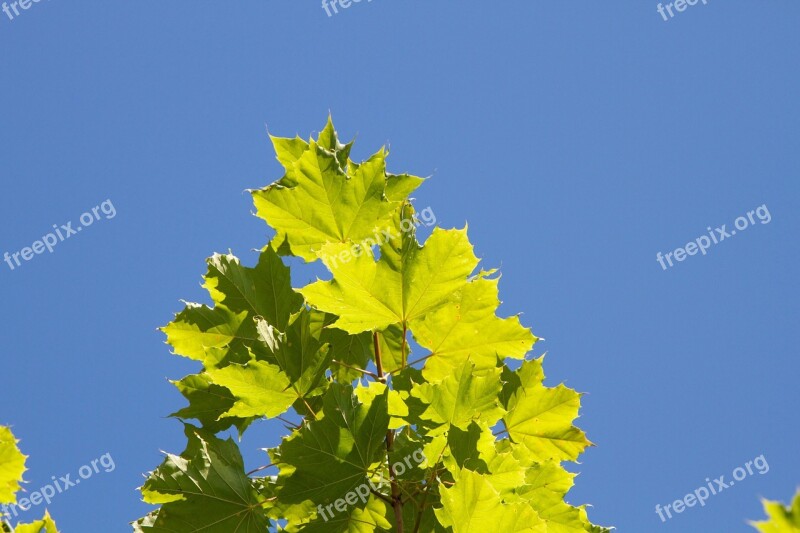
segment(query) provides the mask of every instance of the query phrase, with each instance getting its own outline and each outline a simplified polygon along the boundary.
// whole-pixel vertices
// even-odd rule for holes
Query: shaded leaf
[[[141,490],[146,503],[163,504],[159,510],[138,521],[133,528],[138,532],[158,532],[199,531],[211,533],[265,533],[268,523],[262,501],[252,481],[245,474],[243,460],[236,445],[231,439],[224,441],[203,430],[187,425],[186,434],[189,442],[186,451],[179,456],[170,454],[159,468],[150,475]]]

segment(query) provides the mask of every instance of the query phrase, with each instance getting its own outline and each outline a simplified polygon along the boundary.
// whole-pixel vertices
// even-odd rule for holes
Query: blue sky
[[[13,270],[0,262],[2,363],[0,367],[0,423],[12,425],[29,459],[31,491],[108,453],[116,463],[55,498],[49,508],[65,532],[124,532],[146,509],[134,488],[161,461],[159,450],[182,451],[185,441],[179,422],[165,417],[184,403],[169,382],[197,368],[170,353],[157,329],[181,308],[180,299],[206,301],[199,284],[206,256],[231,249],[250,265],[269,235],[243,190],[263,186],[281,176],[265,132],[305,136],[321,128],[330,110],[343,137],[358,137],[355,155],[365,157],[385,143],[391,147],[391,170],[434,176],[416,194],[419,205],[431,206],[445,228],[469,223],[471,239],[487,267],[501,267],[503,312],[516,313],[544,339],[534,354],[545,352],[549,385],[561,382],[586,393],[580,424],[598,446],[585,453],[571,503],[592,503],[591,519],[626,532],[750,532],[744,520],[762,517],[759,496],[787,500],[800,484],[798,409],[800,365],[794,335],[800,299],[798,264],[800,141],[798,4],[707,1],[664,21],[653,2],[435,2],[378,0],[358,3],[330,18],[316,1],[183,2],[158,3],[41,1],[12,20],[0,12],[0,181],[0,253],[18,251],[108,199],[117,215],[96,217],[92,225]],[[762,455],[770,466],[662,524],[654,507],[663,506]],[[664,270],[655,259],[721,227],[765,204],[770,217]],[[262,423],[242,442],[249,466],[262,464],[259,448],[276,444],[280,428]]]

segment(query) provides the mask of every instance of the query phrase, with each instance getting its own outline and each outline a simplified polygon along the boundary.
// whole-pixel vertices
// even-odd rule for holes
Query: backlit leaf
[[[798,491],[791,506],[786,506],[779,502],[764,500],[763,505],[769,520],[757,522],[751,522],[752,526],[762,533],[800,533],[800,491]]]
[[[16,493],[21,490],[20,484],[24,473],[26,469],[25,465],[27,457],[22,454],[17,445],[17,441],[9,428],[4,426],[0,426],[0,504],[12,504],[16,503]]]

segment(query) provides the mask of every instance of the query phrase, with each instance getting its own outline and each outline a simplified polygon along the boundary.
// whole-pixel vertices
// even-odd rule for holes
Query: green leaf
[[[368,332],[351,335],[330,325],[337,320],[337,316],[325,313],[323,327],[320,340],[330,345],[330,351],[331,359],[337,361],[332,368],[335,380],[339,382],[350,382],[362,378],[364,374],[350,367],[366,370],[370,362],[375,360],[375,353],[373,335]],[[402,339],[402,329],[396,326],[392,326],[378,334],[378,343],[382,358],[384,372],[390,372],[400,368],[402,361],[403,346]],[[410,350],[406,343],[404,355],[409,356]]]
[[[502,375],[503,389],[500,395],[500,399],[503,406],[507,408],[512,397],[522,388],[524,383],[526,387],[534,387],[543,384],[544,379],[543,364],[544,356],[537,359],[529,360],[524,361],[518,369],[514,371],[504,365]]]
[[[548,533],[580,533],[588,531],[605,531],[605,528],[600,528],[591,524],[588,519],[585,508],[571,506],[564,501],[566,495],[572,486],[575,475],[567,471],[554,460],[532,465],[528,470],[526,475],[525,484],[519,487],[516,492],[522,501],[527,501],[548,524]]]
[[[396,175],[387,173],[387,181],[385,194],[389,200],[399,202],[405,201],[411,193],[412,193],[425,181],[424,178],[407,174]]]
[[[768,517],[767,521],[751,522],[752,526],[762,533],[796,533],[800,532],[800,489],[795,497],[791,506],[785,506],[780,502],[765,500],[763,502],[764,510]]]
[[[206,372],[210,380],[215,384],[225,387],[231,392],[235,399],[234,405],[221,416],[244,418],[263,416],[274,418],[286,412],[296,399],[302,395],[292,388],[289,378],[277,366],[261,361],[253,361],[244,366],[238,365],[230,365],[221,369],[210,369]]]
[[[507,409],[508,413],[503,417],[509,436],[513,442],[523,444],[538,461],[554,460],[575,460],[591,443],[581,430],[571,424],[579,415],[581,395],[563,385],[548,389],[538,381],[541,375],[536,370],[536,364],[522,366],[523,371],[516,373],[522,379],[521,384],[508,401]]]
[[[161,329],[167,336],[167,342],[173,347],[176,354],[202,362],[206,366],[215,366],[233,362],[246,362],[251,357],[248,347],[258,341],[254,324],[247,320],[247,312],[234,313],[221,306],[213,307],[188,302],[186,308],[169,324]]]
[[[0,504],[16,504],[16,493],[21,490],[20,484],[24,473],[26,469],[25,465],[27,457],[22,454],[17,445],[18,442],[8,427],[0,426]]]
[[[447,302],[452,295],[466,284],[466,279],[479,263],[466,236],[466,230],[443,230],[436,228],[423,247],[415,247],[404,259],[401,271],[394,270],[383,257],[377,263],[368,249],[349,259],[351,252],[347,245],[325,245],[321,251],[321,258],[333,275],[332,281],[319,281],[299,290],[309,304],[322,311],[339,316],[333,326],[353,334],[369,331],[381,331],[392,325],[407,323],[421,317]]]
[[[365,505],[358,502],[354,505],[349,505],[344,512],[337,512],[333,504],[329,504],[327,509],[323,509],[324,518],[318,518],[298,529],[303,533],[372,533],[376,531],[390,531],[393,525],[386,519],[387,507],[385,503],[379,499],[370,495]]]
[[[254,418],[245,418],[229,417],[223,416],[237,403],[231,392],[224,387],[211,383],[209,375],[203,373],[188,376],[179,381],[172,382],[189,402],[188,406],[170,415],[182,419],[197,419],[207,431],[214,433],[226,430],[232,426],[237,426],[240,436]]]
[[[232,363],[245,364],[255,356],[265,356],[263,343],[259,341],[255,322],[256,318],[268,320],[272,325],[282,331],[287,327],[293,314],[300,310],[303,298],[292,290],[289,269],[285,267],[273,250],[268,249],[261,253],[258,265],[254,268],[243,267],[235,256],[217,254],[208,259],[208,268],[204,285],[215,303],[214,307],[187,302],[186,308],[169,324],[162,329],[176,354],[202,362],[207,367],[221,367]]]
[[[530,506],[521,503],[511,504],[504,503],[499,494],[484,477],[478,473],[467,470],[463,470],[453,487],[440,489],[442,508],[434,510],[442,525],[452,527],[453,533],[472,533],[480,531],[500,531],[505,532],[548,533],[547,525]]]
[[[411,328],[418,343],[432,352],[422,372],[430,382],[440,381],[452,373],[468,359],[475,365],[475,371],[479,374],[490,372],[496,367],[498,356],[522,359],[538,339],[529,330],[521,325],[518,316],[502,319],[495,314],[500,303],[498,296],[498,279],[477,278],[464,286],[447,304],[419,320],[412,322]]]
[[[421,419],[431,421],[436,428],[428,434],[433,435],[439,434],[449,430],[452,425],[465,431],[472,421],[483,422],[490,426],[495,424],[504,413],[498,402],[498,396],[502,387],[499,368],[481,377],[475,375],[474,365],[466,360],[460,367],[437,384],[425,383],[412,390],[411,394],[430,406],[422,415]]]
[[[393,325],[378,333],[378,343],[383,365],[384,372],[393,372],[401,368],[408,359],[411,353],[408,342],[403,343],[403,331],[401,327],[397,325]],[[374,343],[370,353],[374,362]]]
[[[335,315],[325,314],[325,326],[320,339],[330,345],[330,355],[332,360],[342,364],[334,364],[332,370],[335,381],[343,383],[351,382],[362,377],[362,373],[352,368],[366,369],[370,360],[373,360],[374,349],[372,335],[367,332],[356,335],[351,335],[341,330],[328,326],[336,320]]]
[[[304,309],[299,313],[293,316],[286,332],[281,334],[272,325],[261,319],[255,319],[259,338],[269,348],[266,360],[278,366],[288,377],[300,397],[309,395],[319,387],[330,362],[329,347],[321,341],[325,318],[324,314],[311,310]]]
[[[376,228],[388,227],[393,213],[399,204],[386,198],[387,177],[385,160],[388,153],[382,149],[361,165],[353,165],[352,173],[345,170],[341,150],[332,150],[327,127],[317,143],[312,140],[304,151],[294,160],[284,151],[278,156],[288,172],[285,179],[264,189],[252,192],[258,215],[278,231],[273,245],[277,250],[285,242],[294,254],[308,261],[317,260],[316,252],[326,243],[358,243],[374,235]],[[292,150],[298,149],[300,145],[294,144]]]
[[[402,427],[407,424],[404,419],[409,413],[408,409],[399,392],[388,388],[386,384],[372,381],[365,386],[360,385],[354,389],[354,393],[360,402],[364,404],[371,404],[377,396],[388,394],[388,412],[390,416],[390,429],[397,429]]]
[[[346,166],[349,160],[349,155],[354,141],[344,144],[340,142],[332,120],[332,117],[329,115],[325,126],[318,136],[318,144],[325,149],[336,154],[337,159],[342,167]]]
[[[161,466],[151,474],[141,489],[146,503],[163,504],[158,511],[138,521],[134,526],[135,532],[178,532],[201,531],[209,533],[263,533],[267,530],[268,522],[260,497],[252,482],[245,474],[243,461],[236,444],[231,440],[224,441],[203,430],[187,425],[186,434],[189,442],[186,450],[181,456],[169,455]]]
[[[479,473],[484,474],[489,472],[486,462],[488,454],[494,454],[495,439],[487,425],[473,422],[464,430],[454,427],[446,434],[447,445],[442,456],[442,462],[452,475],[457,476],[464,467]],[[525,476],[519,476],[519,486]]]
[[[282,485],[278,493],[282,502],[298,504],[308,502],[326,505],[344,496],[365,482],[368,474],[385,455],[384,442],[389,425],[388,402],[388,390],[365,403],[360,402],[349,385],[333,384],[324,397],[323,418],[307,423],[293,436],[284,440],[279,449],[280,478]]]
[[[216,303],[221,304],[234,313],[246,312],[251,316],[263,318],[279,330],[284,332],[292,315],[300,310],[304,299],[292,290],[289,268],[285,266],[274,250],[268,247],[260,255],[258,265],[254,268],[243,267],[235,256],[216,254],[208,260],[208,272],[205,277],[204,286],[209,292]]]

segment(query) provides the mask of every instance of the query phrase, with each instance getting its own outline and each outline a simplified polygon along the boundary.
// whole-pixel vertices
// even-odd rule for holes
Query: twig
[[[408,363],[404,366],[411,366],[424,361],[436,354],[432,353],[423,357]],[[402,367],[399,368],[392,371],[388,372],[388,374],[393,374],[402,370]]]
[[[332,360],[332,363],[351,369],[357,371],[374,378],[374,379],[379,380],[379,376],[373,372],[356,367],[336,360]]]
[[[296,424],[280,416],[278,416],[275,418],[281,421],[295,429],[295,430],[300,428],[303,426],[300,424]]]
[[[509,430],[505,423],[505,420],[502,420],[505,429],[497,433],[495,433],[492,435],[496,437],[498,436],[506,434],[510,433],[509,432]]]
[[[372,494],[373,494],[382,500],[391,505],[393,504],[392,500],[390,498],[383,494],[370,487],[370,490]]]
[[[248,476],[248,477],[253,474],[257,473],[257,472],[265,470],[276,465],[274,463],[272,464],[271,464],[259,467],[245,474]]]
[[[374,331],[373,335],[373,339],[375,356],[375,360],[377,371],[377,375],[379,380],[385,382],[385,380],[381,355],[378,333]]]
[[[444,454],[445,448],[443,448],[437,461],[434,463],[431,474],[426,485],[422,500],[419,506],[419,512],[417,516],[413,530],[413,533],[418,533],[420,527],[428,496],[432,485],[439,472],[439,470],[435,468]]]

